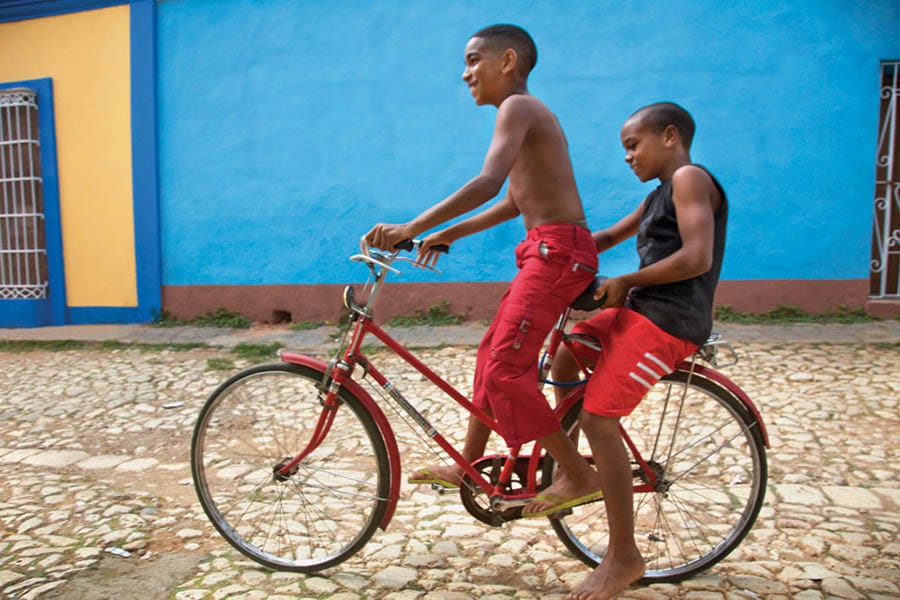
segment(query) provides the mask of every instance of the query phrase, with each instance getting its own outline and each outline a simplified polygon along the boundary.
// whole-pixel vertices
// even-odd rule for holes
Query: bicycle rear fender
[[[741,388],[727,377],[718,371],[714,369],[697,364],[693,367],[694,376],[700,376],[711,381],[724,388],[738,398],[744,405],[751,414],[759,426],[763,442],[766,448],[770,448],[769,439],[766,426],[761,416],[759,409]],[[677,365],[676,369],[681,370],[690,371],[691,367],[690,363],[683,362]]]
[[[363,388],[354,379],[346,379],[342,385],[360,401],[373,418],[385,442],[389,460],[390,472],[390,490],[387,508],[380,524],[381,530],[386,530],[394,514],[399,496],[401,476],[400,459],[395,437],[387,418],[367,391]],[[321,360],[288,351],[283,351],[280,358],[285,362],[308,367],[324,373],[327,369],[327,364]]]

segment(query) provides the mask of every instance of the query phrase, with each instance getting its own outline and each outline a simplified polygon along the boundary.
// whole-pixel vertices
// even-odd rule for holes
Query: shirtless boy
[[[588,286],[597,267],[596,247],[587,227],[572,168],[566,140],[557,118],[540,100],[528,93],[527,81],[538,55],[531,35],[515,25],[493,25],[473,34],[465,49],[465,69],[462,76],[477,104],[498,107],[493,136],[481,172],[452,194],[404,224],[377,224],[365,235],[369,245],[385,250],[479,207],[497,195],[508,177],[507,193],[501,200],[479,213],[425,238],[419,261],[433,265],[438,255],[428,249],[439,244],[449,245],[462,238],[521,215],[528,235],[515,249],[519,271],[501,301],[496,315],[478,349],[472,402],[495,417],[499,431],[509,446],[536,440],[556,458],[565,476],[552,497],[544,495],[523,510],[529,516],[542,516],[600,497],[598,476],[566,436],[539,388],[537,363],[540,347],[562,310]],[[462,455],[470,462],[482,456],[491,431],[473,415],[470,419]],[[461,471],[454,465],[423,469],[409,478],[412,483],[434,483],[448,487],[458,487]],[[587,490],[573,496],[569,489]]]

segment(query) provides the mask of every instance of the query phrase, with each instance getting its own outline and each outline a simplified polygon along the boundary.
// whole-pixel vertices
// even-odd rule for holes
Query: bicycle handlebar
[[[422,240],[418,239],[408,239],[400,242],[393,247],[397,250],[412,251],[416,248],[421,248]],[[450,247],[445,244],[433,245],[429,250],[432,251],[447,254],[449,253]],[[360,240],[360,245],[361,253],[366,256],[370,256],[369,251],[370,248],[364,236]]]
[[[399,250],[411,251],[416,248],[420,248],[423,240],[412,239],[408,239],[400,242],[393,247]],[[444,244],[433,245],[429,250],[432,251],[446,254],[449,253],[449,246]]]

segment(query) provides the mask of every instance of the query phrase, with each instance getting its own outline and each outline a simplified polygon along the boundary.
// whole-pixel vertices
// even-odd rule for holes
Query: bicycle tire
[[[654,492],[635,493],[635,538],[648,569],[640,582],[646,584],[681,581],[709,568],[731,553],[750,531],[764,502],[767,478],[767,459],[762,435],[754,417],[736,396],[711,380],[679,370],[663,378],[647,395],[631,416],[622,419],[623,426],[646,461],[654,465],[663,480]],[[573,554],[590,567],[596,567],[603,559],[608,542],[606,504],[598,502],[578,507],[551,522],[556,534]],[[564,429],[570,431],[575,425],[582,406],[580,400],[563,418]],[[554,461],[548,455],[542,476],[545,486],[553,480]],[[579,450],[588,457],[590,450],[583,434],[579,436]],[[684,405],[678,417],[674,409],[683,391]],[[632,467],[637,473],[638,465],[632,459]]]
[[[379,429],[360,401],[345,389],[340,390],[335,419],[326,439],[283,482],[274,476],[276,468],[305,448],[323,408],[319,400],[319,386],[324,373],[311,367],[280,363],[251,367],[226,380],[211,395],[200,412],[193,433],[191,449],[192,476],[201,505],[216,529],[234,548],[269,569],[309,573],[331,567],[351,557],[372,537],[386,510],[389,493],[390,475],[386,446]]]

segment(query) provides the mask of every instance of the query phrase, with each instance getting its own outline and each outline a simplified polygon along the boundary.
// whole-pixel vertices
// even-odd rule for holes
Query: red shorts
[[[601,352],[580,344],[574,344],[573,349],[582,363],[594,366],[592,375],[587,384],[583,409],[592,414],[609,417],[621,417],[629,415],[658,380],[674,370],[674,366],[699,348],[694,343],[667,333],[641,314],[626,308],[612,308],[603,310],[589,320],[577,324],[571,332],[595,338],[602,348]]]
[[[588,228],[571,224],[551,224],[532,228],[516,249],[517,265],[520,269],[502,298],[496,315],[478,348],[473,394],[473,404],[493,414],[498,424],[498,430],[509,446],[519,445],[551,433],[559,429],[559,422],[539,388],[538,360],[540,351],[546,337],[563,311],[592,281],[597,267],[596,247]]]

